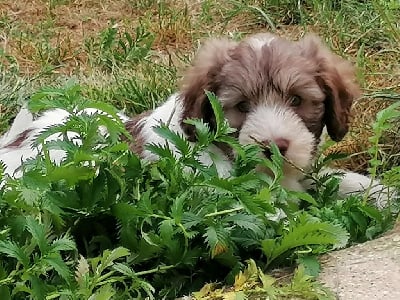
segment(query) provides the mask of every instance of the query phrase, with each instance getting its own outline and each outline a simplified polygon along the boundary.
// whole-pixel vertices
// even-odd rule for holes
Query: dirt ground
[[[342,250],[330,253],[321,258],[322,266],[322,271],[319,280],[327,285],[335,294],[338,300],[371,300],[375,299],[386,300],[400,300],[400,223],[392,231],[377,239]]]

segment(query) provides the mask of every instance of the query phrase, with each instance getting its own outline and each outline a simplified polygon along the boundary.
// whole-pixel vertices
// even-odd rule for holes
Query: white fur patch
[[[254,143],[254,139],[260,142],[268,141],[273,142],[279,139],[286,139],[289,143],[285,156],[297,166],[301,168],[308,168],[311,164],[314,141],[314,136],[306,127],[300,118],[293,112],[289,109],[280,106],[263,104],[259,106],[256,110],[249,115],[243,125],[239,137],[239,142],[243,144],[249,144]],[[286,187],[293,190],[303,190],[298,181],[303,175],[287,163],[285,161],[283,170],[285,175],[282,184]]]
[[[59,109],[52,110],[44,112],[38,119],[34,120],[32,115],[26,108],[22,108],[16,117],[11,128],[0,140],[0,159],[5,165],[5,172],[11,176],[18,177],[22,175],[20,168],[22,162],[28,159],[36,157],[40,151],[40,147],[35,149],[33,148],[33,144],[37,136],[47,127],[65,122],[68,115],[66,111]],[[51,159],[57,163],[59,163],[66,155],[61,151],[51,150],[49,154]],[[30,131],[26,138],[22,141],[18,147],[6,147],[20,136],[26,129]],[[57,139],[56,135],[52,135],[46,140],[53,140]]]
[[[55,109],[46,111],[39,116],[38,118],[34,119],[32,114],[24,106],[17,115],[10,130],[5,135],[0,138],[0,159],[5,165],[5,173],[9,175],[17,178],[21,176],[22,172],[20,169],[22,162],[35,157],[41,152],[41,146],[35,147],[33,146],[37,136],[41,134],[45,129],[51,126],[65,123],[69,115],[67,111],[60,109]],[[50,159],[56,164],[60,164],[67,154],[62,150],[51,149],[49,152]],[[10,146],[9,145],[20,137],[20,134],[26,131],[30,131],[24,140],[20,143],[18,147]],[[81,141],[77,133],[73,132],[67,132],[67,137],[79,145]],[[61,134],[54,134],[45,139],[46,142],[62,139]],[[85,109],[83,112],[91,114],[98,112],[96,109]],[[103,126],[99,128],[101,134],[105,135],[107,132]],[[119,114],[120,120],[128,120],[126,116]]]
[[[248,39],[248,42],[254,50],[259,51],[265,46],[270,46],[273,40],[277,39],[276,38],[274,35],[265,33],[266,34],[262,34],[256,35]]]

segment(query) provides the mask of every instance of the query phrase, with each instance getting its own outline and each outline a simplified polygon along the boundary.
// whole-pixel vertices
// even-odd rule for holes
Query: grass
[[[78,82],[84,98],[106,102],[132,115],[154,107],[176,89],[180,76],[190,61],[200,41],[210,36],[226,35],[237,38],[253,32],[270,31],[295,39],[310,31],[319,33],[334,51],[354,62],[359,68],[358,76],[364,92],[363,96],[354,106],[355,112],[352,131],[344,141],[329,148],[328,152],[340,151],[352,153],[350,159],[340,161],[340,165],[354,170],[365,171],[370,167],[370,159],[374,158],[372,169],[374,175],[384,174],[387,181],[396,186],[396,169],[390,173],[386,172],[399,164],[400,141],[400,131],[383,116],[378,123],[388,128],[384,133],[372,125],[378,112],[400,99],[400,5],[398,1],[373,0],[369,1],[347,0],[226,0],[222,1],[146,0],[98,1],[44,0],[20,1],[3,0],[0,4],[0,133],[6,130],[22,103],[41,87],[48,86],[64,87],[72,79]],[[246,275],[230,282],[239,288],[234,291],[239,298],[247,287],[278,297],[305,296],[308,292],[314,299],[325,293],[303,276],[295,277],[295,281],[303,292],[300,296],[279,280],[267,278],[264,272],[256,270],[250,261]],[[382,231],[385,226],[373,224],[361,230],[364,236],[352,229],[359,228],[356,221],[352,220],[348,229],[352,240],[361,240]],[[368,213],[362,210],[354,199],[347,204],[340,202],[335,207],[335,212],[351,211],[354,215],[363,216]],[[98,280],[107,267],[98,272],[81,257],[78,270],[88,270],[91,280]],[[232,293],[232,289],[213,287],[202,289],[202,297],[220,296],[220,292]],[[98,264],[105,263],[110,256],[126,257],[127,253],[120,249],[115,249],[110,253],[104,253]],[[330,211],[318,208],[318,218],[329,220]],[[144,290],[152,292],[145,281],[134,281]],[[32,220],[27,226],[33,230],[36,226]],[[316,289],[321,294],[312,294]],[[217,242],[213,247],[219,250]],[[271,238],[268,243],[275,243]]]

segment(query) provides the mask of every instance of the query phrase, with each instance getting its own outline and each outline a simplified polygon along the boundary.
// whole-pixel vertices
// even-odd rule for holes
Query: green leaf
[[[101,286],[98,290],[97,290],[95,294],[91,295],[88,299],[89,300],[108,300],[112,299],[116,292],[112,287],[110,284],[109,284]]]
[[[11,241],[0,241],[0,253],[6,254],[8,256],[17,259],[25,268],[29,268],[30,259],[24,249],[20,247],[15,243]]]
[[[31,112],[38,112],[43,110],[56,109],[54,108],[65,109],[71,112],[79,102],[83,102],[88,101],[82,97],[80,85],[75,83],[73,80],[69,80],[65,86],[61,88],[55,87],[44,87],[30,97],[30,101],[28,103],[28,107]]]
[[[67,236],[59,238],[58,238],[52,241],[51,246],[50,244],[49,252],[54,251],[58,252],[59,251],[65,251],[72,250],[76,250],[76,245],[74,241],[74,240]]]
[[[321,268],[320,264],[316,256],[306,256],[304,257],[299,257],[298,260],[298,264],[301,264],[304,268],[304,270],[306,275],[311,276],[315,278],[319,275]]]
[[[137,218],[138,217],[145,217],[152,213],[152,211],[146,211],[140,208],[130,204],[126,203],[118,203],[114,205],[113,204],[112,211],[113,215],[118,218],[121,222],[126,223],[133,219]]]
[[[265,230],[264,225],[261,220],[259,220],[256,216],[248,214],[238,213],[235,214],[230,216],[225,217],[223,220],[224,223],[232,223],[240,227],[241,228],[246,229],[251,231],[255,234],[258,235],[262,235],[263,230]]]
[[[59,254],[53,254],[42,259],[46,262],[51,266],[52,266],[59,275],[60,275],[68,284],[71,278],[71,273],[66,263],[64,262]]]
[[[200,224],[204,221],[203,218],[191,212],[184,212],[182,218],[182,223],[185,228],[185,229],[189,229]]]
[[[171,215],[174,219],[176,223],[181,223],[181,220],[183,215],[184,209],[184,205],[185,203],[188,199],[188,195],[190,192],[191,191],[186,191],[174,199],[172,204],[171,211]]]
[[[148,144],[145,146],[146,150],[148,150],[159,157],[164,158],[168,158],[174,160],[175,160],[175,155],[173,151],[166,145],[164,146],[152,144]]]
[[[54,181],[65,180],[69,186],[73,186],[77,183],[81,181],[92,179],[96,175],[96,170],[97,169],[83,166],[75,166],[69,165],[71,166],[65,166],[57,167],[50,171],[47,175]]]
[[[388,120],[395,118],[399,118],[400,116],[400,111],[396,109],[400,108],[400,102],[398,101],[396,102],[395,102],[388,107],[378,112],[376,117],[378,123],[381,123]]]
[[[317,202],[310,194],[302,192],[298,192],[290,191],[290,194],[301,200],[302,200],[316,207],[318,207],[319,206]]]
[[[201,120],[197,120],[187,119],[188,120],[184,120],[184,123],[195,126],[196,131],[196,135],[197,141],[196,146],[200,145],[205,146],[209,145],[209,144],[211,140],[211,135],[209,126]]]
[[[124,264],[120,263],[116,263],[111,267],[115,270],[121,273],[126,276],[133,278],[137,278],[136,273],[128,266]]]
[[[31,275],[29,277],[31,284],[32,295],[34,299],[45,299],[46,293],[46,283],[37,276]]]
[[[162,238],[163,243],[167,244],[172,240],[174,232],[174,228],[173,227],[175,223],[173,219],[168,219],[170,220],[164,220],[160,222],[159,229],[161,240]]]
[[[251,214],[257,215],[260,216],[264,215],[267,211],[272,213],[275,211],[271,204],[265,201],[262,198],[251,195],[247,193],[242,193],[239,197],[238,199],[245,209]]]
[[[43,255],[47,254],[48,249],[49,247],[49,243],[47,239],[47,232],[50,230],[46,228],[44,224],[39,224],[39,222],[35,220],[32,216],[28,216],[26,219],[26,226],[27,230],[31,233],[33,241],[37,244],[42,254]]]
[[[114,261],[120,258],[128,256],[130,254],[129,250],[123,247],[119,247],[109,251],[111,250],[105,250],[102,255],[101,262],[97,270],[99,274],[108,267],[112,266],[114,262]]]
[[[375,207],[367,205],[363,205],[359,207],[360,212],[361,211],[369,217],[378,222],[381,223],[383,222],[383,217],[381,212]]]
[[[217,188],[221,190],[221,192],[226,192],[231,193],[234,191],[234,187],[230,179],[220,178],[210,178],[209,183],[210,186]]]
[[[224,131],[226,131],[227,126],[227,122],[224,116],[224,115],[221,103],[217,98],[215,94],[211,92],[207,91],[206,90],[206,95],[211,104],[214,113],[216,125],[216,136],[218,136],[222,135]]]
[[[283,233],[281,238],[263,240],[261,243],[262,245],[262,249],[268,260],[267,264],[270,265],[274,260],[288,251],[302,246],[313,245],[331,245],[335,248],[344,247],[347,243],[349,235],[342,227],[328,223],[316,221],[315,219],[309,218],[311,217],[304,213],[298,216],[298,222],[292,221],[289,225],[288,231]]]
[[[160,126],[154,127],[153,130],[155,132],[161,137],[172,143],[180,153],[184,156],[188,155],[191,151],[189,143],[187,139],[181,135],[175,132],[168,128],[168,126],[164,124]]]
[[[230,237],[229,239],[229,233],[226,229],[221,226],[215,227],[217,226],[209,226],[206,231],[207,232],[203,235],[205,238],[207,243],[210,248],[211,255],[211,259],[218,255],[224,253],[228,251]]]
[[[42,191],[36,189],[32,189],[24,187],[23,186],[20,190],[19,197],[27,204],[32,206],[38,202],[41,197],[43,193]]]
[[[114,106],[104,102],[94,101],[88,101],[83,104],[81,108],[82,109],[89,109],[91,108],[107,114],[107,116],[108,114],[110,119],[114,119],[114,122],[119,122],[121,125],[120,119]]]
[[[8,287],[4,285],[3,285],[1,286],[0,287],[0,299],[5,300],[11,300],[11,296],[10,291]]]

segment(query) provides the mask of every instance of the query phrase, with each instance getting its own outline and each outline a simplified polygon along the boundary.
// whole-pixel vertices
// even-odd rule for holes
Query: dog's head
[[[350,63],[329,51],[317,37],[310,35],[297,42],[289,41],[271,34],[256,34],[240,42],[223,39],[210,40],[200,49],[191,68],[183,79],[181,94],[183,105],[182,126],[190,141],[196,140],[194,128],[183,122],[186,118],[201,118],[212,128],[216,125],[211,106],[204,92],[206,90],[214,92],[219,98],[230,126],[238,129],[240,143],[252,143],[255,139],[266,144],[274,141],[285,156],[300,167],[306,167],[310,162],[325,125],[332,140],[340,141],[348,131],[350,108],[354,99],[359,95],[359,89],[354,79],[354,70]]]

